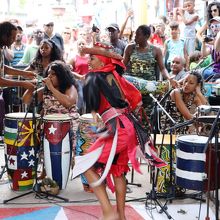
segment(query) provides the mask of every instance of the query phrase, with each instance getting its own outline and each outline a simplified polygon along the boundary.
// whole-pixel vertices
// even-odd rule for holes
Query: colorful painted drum
[[[202,191],[205,191],[207,188],[207,177],[211,178],[211,188],[209,189],[214,189],[215,176],[214,173],[215,157],[213,149],[211,151],[211,172],[208,176],[208,161],[209,157],[210,149],[208,148],[206,152],[204,153],[205,146],[208,139],[209,138],[205,136],[191,135],[184,135],[177,138],[177,148],[176,155],[177,159],[176,164],[176,184],[187,189]],[[218,159],[220,156],[219,151],[218,153]],[[212,142],[214,143],[214,138]],[[212,145],[208,147],[211,147]],[[220,170],[219,173],[220,176]]]
[[[77,131],[76,146],[76,156],[83,155],[85,154],[87,149],[94,143],[97,138],[97,137],[95,134],[97,130],[97,125],[94,121],[92,114],[84,114],[80,116],[79,121],[79,126]],[[89,185],[87,180],[83,174],[81,176],[82,183],[85,185]]]
[[[127,75],[124,75],[125,78],[130,82],[143,94],[147,94],[151,93],[155,95],[155,94],[159,94],[162,95],[167,92],[168,92],[169,88],[169,82],[167,81],[150,81],[142,79],[141,78]]]
[[[11,183],[11,187],[13,190],[20,191],[28,190],[32,188],[36,177],[36,173],[38,161],[38,154],[40,146],[40,115],[36,115],[36,136],[34,136],[34,122],[32,113],[26,113],[20,112],[18,113],[10,113],[5,115],[4,126],[4,142],[6,146],[5,153],[5,157],[8,176]]]
[[[167,166],[161,167],[161,168],[157,170],[157,174],[156,181],[157,191],[161,193],[169,193],[170,176],[170,170],[171,172],[170,165],[170,151],[172,148],[172,184],[174,184],[175,180],[175,172],[176,156],[175,143],[176,139],[176,135],[172,135],[172,147],[171,149],[170,142],[170,134],[157,134],[156,137],[156,141],[155,143],[157,148],[160,153],[160,158],[166,162],[167,164]],[[154,138],[153,136],[152,134],[152,138]]]
[[[71,119],[68,115],[60,114],[50,114],[52,115],[47,115],[43,117],[44,127],[44,137],[43,141],[44,159],[46,174],[47,176],[56,181],[60,189],[65,189],[68,181],[71,161],[72,152],[71,133]]]

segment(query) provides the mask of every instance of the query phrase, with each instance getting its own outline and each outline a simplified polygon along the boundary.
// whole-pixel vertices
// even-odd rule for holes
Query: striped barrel
[[[12,113],[6,114],[4,124],[4,142],[6,146],[5,153],[5,157],[7,169],[8,176],[11,183],[12,190],[19,191],[27,190],[32,188],[36,177],[36,173],[38,160],[38,155],[40,144],[40,115],[36,115],[36,137],[35,139],[34,132],[33,117],[32,113],[24,113],[21,112],[17,113]]]
[[[207,179],[206,168],[206,153],[203,152],[205,148],[206,143],[209,137],[194,135],[184,135],[179,137],[178,137],[177,141],[176,158],[176,184],[187,189],[202,191],[204,190],[204,180]]]

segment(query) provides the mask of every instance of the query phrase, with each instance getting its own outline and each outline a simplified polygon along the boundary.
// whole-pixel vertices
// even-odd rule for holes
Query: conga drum
[[[61,114],[53,114],[49,115],[43,116],[44,128],[43,148],[44,154],[44,161],[46,173],[47,177],[49,177],[55,181],[56,181],[60,189],[65,189],[68,181],[69,174],[72,154],[71,128],[71,117],[67,115]]]
[[[5,151],[5,156],[7,171],[12,190],[21,191],[28,190],[32,188],[36,177],[37,166],[38,162],[38,154],[40,146],[40,115],[36,114],[34,119],[32,113],[25,113],[22,112],[18,113],[10,113],[5,115],[4,126],[4,142],[6,146]],[[35,132],[35,127],[37,132]],[[36,125],[33,123],[36,122]]]
[[[205,136],[191,135],[183,135],[178,137],[177,141],[176,160],[176,184],[187,189],[194,190],[203,191],[207,191],[208,175],[210,179],[210,189],[215,189],[215,160],[214,162],[215,157],[215,153],[213,149],[209,149],[214,147],[214,138],[205,153],[204,151],[206,144],[209,138]],[[208,173],[208,168],[209,156],[211,156],[211,171],[212,172]],[[217,152],[218,159],[220,159],[220,153]],[[218,175],[220,175],[220,169],[219,171]]]
[[[94,121],[92,114],[84,114],[80,116],[79,120],[79,124],[78,129],[76,135],[76,156],[83,155],[84,155],[89,147],[94,143],[97,138],[97,137],[95,134],[97,130],[97,125]],[[86,178],[82,173],[81,176],[81,180],[85,190],[86,190],[87,192],[86,187],[89,188],[89,186],[88,182]]]

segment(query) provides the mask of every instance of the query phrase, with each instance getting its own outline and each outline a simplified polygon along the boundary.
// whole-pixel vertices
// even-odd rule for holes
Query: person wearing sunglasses
[[[203,75],[206,80],[206,81],[215,82],[220,79],[220,34],[220,16],[216,16],[209,21],[209,26],[211,29],[213,34],[213,38],[207,38],[207,36],[203,36],[201,52],[202,53],[202,57],[207,57],[210,53],[213,61],[213,64],[207,69],[204,72],[203,70]]]
[[[44,32],[44,39],[49,39],[55,42],[60,49],[64,52],[64,42],[62,36],[58,33],[54,33],[54,22],[50,21],[49,22],[45,22],[44,26],[43,24]]]
[[[197,37],[200,42],[202,42],[203,38],[203,34],[207,31],[208,33],[206,34],[210,35],[212,32],[210,26],[209,28],[209,23],[210,19],[214,18],[212,17],[220,16],[220,2],[216,1],[215,1],[211,3],[210,3],[207,8],[206,13],[207,13],[206,16],[207,20],[205,22],[197,31],[196,37]]]

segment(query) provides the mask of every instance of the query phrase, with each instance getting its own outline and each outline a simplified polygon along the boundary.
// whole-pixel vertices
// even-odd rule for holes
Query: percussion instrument
[[[216,115],[210,115],[208,116],[201,116],[197,118],[197,121],[200,122],[212,124],[215,120],[216,119]],[[220,118],[218,118],[218,124],[220,122]]]
[[[134,85],[143,95],[151,93],[155,95],[158,94],[162,95],[167,92],[168,92],[169,88],[169,82],[167,81],[151,81],[145,80],[141,78],[127,75],[124,75],[125,79],[126,79]]]
[[[220,108],[220,106],[212,105],[214,106],[208,105],[201,105],[197,107],[198,112],[198,116],[203,116],[209,114],[210,116],[210,113],[218,112]]]
[[[71,129],[71,119],[68,115],[62,114],[53,114],[49,115],[43,116],[44,128],[43,148],[44,154],[44,158],[46,174],[47,176],[56,181],[60,189],[65,189],[66,187],[69,175],[71,160],[72,152]]]
[[[208,162],[209,154],[211,149],[207,149],[206,153],[203,152],[205,148],[206,143],[209,137],[194,135],[184,135],[177,138],[176,163],[176,184],[187,189],[202,191],[207,189]],[[214,182],[215,177],[214,172],[214,152],[211,151],[211,172],[208,177],[211,178],[211,189],[214,189]],[[220,155],[218,152],[218,158]],[[213,142],[214,144],[214,139]]]
[[[79,124],[76,137],[76,156],[83,155],[84,155],[89,147],[94,143],[97,138],[97,136],[95,135],[97,131],[97,125],[94,121],[92,114],[84,114],[80,116],[79,120]],[[83,174],[81,174],[81,178],[83,186],[84,185],[89,185],[87,180]]]
[[[28,190],[32,188],[36,177],[36,173],[38,160],[38,154],[40,146],[40,115],[35,115],[36,119],[36,125],[34,125],[35,120],[32,113],[25,113],[22,112],[18,113],[10,113],[5,115],[4,126],[4,142],[6,146],[5,156],[7,171],[11,185],[12,189],[18,191]],[[36,130],[33,128],[36,128],[37,132],[33,132]]]
[[[160,157],[163,161],[167,162],[167,166],[159,168],[157,172],[157,177],[156,181],[157,191],[163,193],[168,193],[167,183],[169,183],[170,179],[170,150],[171,152],[170,141],[171,135],[169,134],[157,134],[155,144],[157,148],[160,153]],[[172,135],[172,153],[173,165],[175,161],[175,147],[176,135]],[[154,138],[154,136],[155,135],[151,134],[151,137]],[[172,168],[174,174],[174,165]],[[172,180],[174,183],[174,176],[173,174],[173,180]]]

